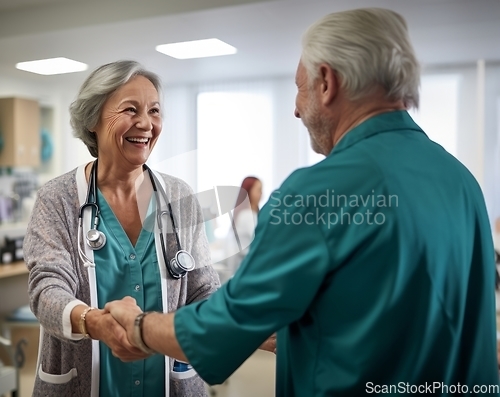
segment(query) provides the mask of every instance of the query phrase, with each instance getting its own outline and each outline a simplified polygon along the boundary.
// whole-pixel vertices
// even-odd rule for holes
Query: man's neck
[[[370,118],[380,114],[394,111],[405,110],[406,108],[402,100],[396,101],[387,100],[383,95],[378,94],[374,94],[361,100],[355,101],[345,101],[344,106],[340,108],[339,113],[338,122],[332,136],[333,147],[350,131],[363,122]]]

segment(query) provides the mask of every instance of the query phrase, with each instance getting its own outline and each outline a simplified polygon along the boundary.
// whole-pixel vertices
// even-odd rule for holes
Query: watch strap
[[[156,353],[156,352],[148,347],[144,342],[142,335],[142,327],[143,321],[146,315],[150,314],[152,312],[143,312],[138,315],[135,319],[134,324],[134,331],[133,335],[134,339],[134,344],[142,351],[147,354],[151,355]]]

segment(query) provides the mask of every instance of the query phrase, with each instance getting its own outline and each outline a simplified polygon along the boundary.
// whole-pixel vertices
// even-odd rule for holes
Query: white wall
[[[186,181],[192,187],[196,186],[197,181],[196,168],[196,90],[191,86],[179,86],[165,88],[163,112],[163,126],[162,133],[149,159],[148,164],[157,170],[180,178]]]
[[[500,63],[486,63],[485,74],[484,120],[484,129],[485,133],[484,142],[484,188],[485,198],[493,228],[494,229],[496,221],[500,219]],[[500,231],[497,230],[495,238],[495,246],[500,252]]]
[[[162,135],[150,158],[149,164],[160,170],[182,178],[196,189],[197,184],[196,169],[196,101],[198,92],[218,90],[237,91],[246,86],[252,87],[252,90],[261,89],[272,92],[273,104],[274,135],[272,140],[273,160],[272,181],[265,186],[266,193],[270,194],[272,190],[278,187],[293,170],[308,163],[308,150],[309,146],[307,133],[302,127],[301,121],[295,118],[294,113],[296,89],[293,76],[255,81],[245,81],[184,86],[166,87],[165,100],[164,125]],[[241,146],[234,150],[245,150]]]
[[[274,90],[276,106],[275,131],[273,146],[273,153],[274,157],[273,166],[273,180],[274,188],[278,188],[290,173],[296,169],[307,165],[309,146],[308,135],[301,121],[294,117],[296,91],[296,87],[293,76],[289,78],[283,78],[274,80]]]
[[[492,220],[500,213],[499,197],[495,190],[499,188],[494,171],[496,161],[498,164],[500,96],[500,64],[485,62],[483,70],[480,64],[454,65],[429,68],[424,69],[424,75],[455,74],[460,75],[458,103],[457,137],[457,158],[467,166],[481,184]],[[150,159],[150,164],[163,163],[166,172],[173,170],[194,187],[196,186],[196,97],[198,86],[165,87],[165,108],[163,133]],[[91,159],[85,146],[73,137],[69,123],[68,109],[77,92],[78,87],[55,88],[48,86],[31,84],[25,81],[0,78],[0,96],[22,96],[38,99],[42,105],[52,107],[54,111],[53,131],[55,146],[53,164],[45,178],[53,177],[69,170]],[[296,89],[293,76],[264,80],[272,86],[274,96],[275,120],[273,143],[273,180],[271,189],[277,188],[294,169],[309,164],[309,143],[307,133],[293,114]]]

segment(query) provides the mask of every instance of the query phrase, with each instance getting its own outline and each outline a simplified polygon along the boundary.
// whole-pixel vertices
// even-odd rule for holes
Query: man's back
[[[498,384],[496,352],[494,293],[494,259],[490,228],[480,188],[465,167],[422,133],[405,112],[392,112],[375,117],[347,134],[324,161],[313,167],[295,172],[272,197],[258,223],[285,221],[282,215],[287,208],[289,223],[313,221],[322,230],[324,255],[328,255],[327,268],[316,269],[316,275],[323,278],[319,286],[313,274],[303,276],[301,292],[311,289],[312,300],[303,316],[278,335],[278,376],[287,380],[277,395],[284,396],[362,394],[369,391],[403,393],[430,385],[436,394],[451,392],[460,384],[470,387]],[[292,249],[284,255],[288,258],[300,255]]]
[[[498,386],[494,290],[495,273],[492,238],[481,190],[472,176],[458,161],[426,137],[405,111],[396,111],[375,116],[347,133],[325,160],[315,166],[296,171],[272,195],[260,212],[256,232],[248,254],[233,277],[206,301],[186,306],[175,314],[176,333],[193,366],[202,378],[212,383],[221,383],[271,334],[278,329],[276,397],[335,396],[360,396],[369,393],[455,395],[466,388]]]

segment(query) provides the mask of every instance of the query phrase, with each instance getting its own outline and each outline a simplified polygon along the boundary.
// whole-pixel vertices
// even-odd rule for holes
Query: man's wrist
[[[133,340],[133,344],[145,353],[151,355],[157,353],[153,349],[149,348],[145,343],[143,337],[143,323],[145,316],[153,312],[143,312],[136,317],[134,321]]]

